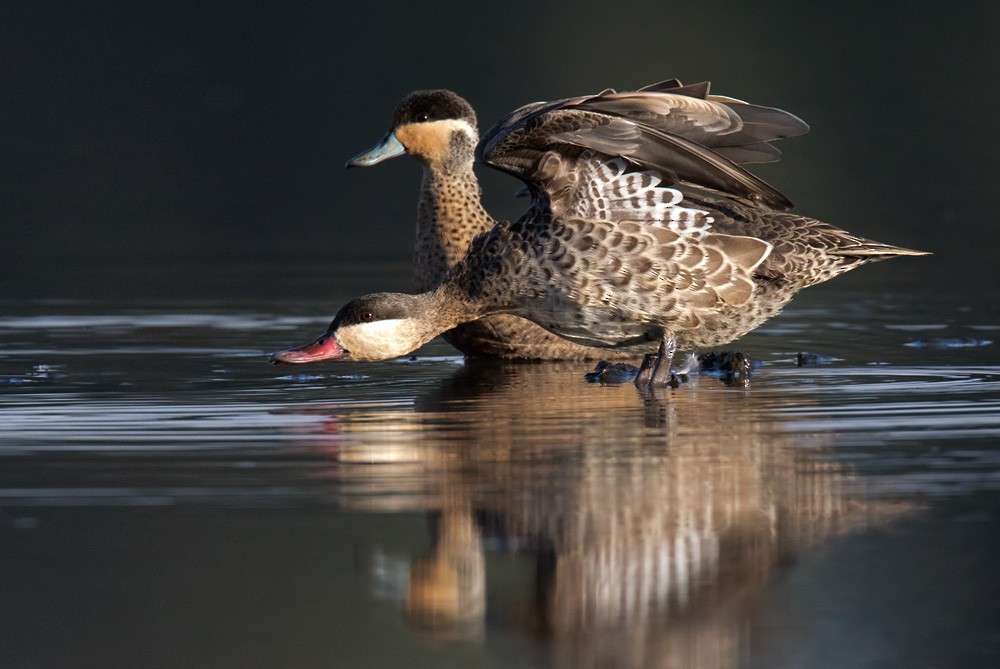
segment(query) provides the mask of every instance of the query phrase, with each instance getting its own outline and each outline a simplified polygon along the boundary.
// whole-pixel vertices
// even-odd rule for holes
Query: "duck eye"
[[[416,118],[417,122],[426,122],[430,120],[430,114],[427,112],[422,112],[417,114]]]
[[[375,315],[371,312],[364,312],[362,315],[362,320],[365,321],[372,321]]]

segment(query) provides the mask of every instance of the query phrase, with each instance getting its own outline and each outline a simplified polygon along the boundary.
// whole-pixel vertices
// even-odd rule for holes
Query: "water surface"
[[[1000,314],[946,295],[931,302],[904,288],[877,290],[856,281],[802,295],[786,313],[740,344],[760,364],[749,389],[727,387],[716,376],[696,376],[678,390],[643,396],[633,388],[583,383],[580,363],[522,364],[464,361],[439,340],[409,358],[385,363],[271,367],[263,353],[304,341],[322,330],[339,301],[370,286],[344,280],[324,295],[285,292],[291,285],[319,285],[318,277],[292,275],[263,296],[235,298],[222,286],[217,297],[132,299],[126,284],[98,299],[7,301],[0,322],[0,571],[0,663],[4,666],[696,666],[700,667],[989,666],[1000,660],[996,602],[1000,600],[1000,363],[996,355]],[[405,282],[405,266],[361,280],[384,285]],[[813,353],[808,366],[797,366],[797,353]]]

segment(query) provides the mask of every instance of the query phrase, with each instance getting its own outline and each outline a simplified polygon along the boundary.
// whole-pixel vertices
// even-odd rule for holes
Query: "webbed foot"
[[[754,366],[753,361],[740,351],[731,350],[708,353],[701,358],[701,371],[718,373],[724,384],[728,386],[746,388],[750,386],[752,370]]]

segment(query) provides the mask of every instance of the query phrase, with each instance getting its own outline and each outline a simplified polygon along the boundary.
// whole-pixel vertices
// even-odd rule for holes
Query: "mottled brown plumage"
[[[671,333],[682,351],[728,344],[773,316],[800,290],[867,263],[900,255],[924,255],[920,252],[873,242],[813,219],[785,212],[766,212],[758,208],[728,201],[689,197],[684,204],[697,206],[697,215],[706,221],[707,232],[696,226],[681,228],[662,221],[563,219],[548,220],[528,217],[515,224],[501,224],[474,241],[466,259],[449,274],[446,284],[458,299],[487,314],[494,308],[528,318],[559,335],[587,345],[607,347],[635,346],[653,351],[663,333]]]
[[[684,87],[678,80],[668,80],[634,92],[619,93],[609,90],[601,94],[526,106],[501,121],[488,135],[494,139],[505,138],[504,147],[519,148],[502,129],[509,128],[515,137],[527,137],[525,126],[533,127],[527,152],[545,143],[546,129],[580,131],[605,121],[617,124],[613,127],[631,129],[632,140],[622,137],[616,146],[609,146],[606,132],[603,147],[613,156],[629,151],[635,154],[634,140],[642,133],[655,135],[666,155],[663,168],[670,164],[672,147],[679,145],[695,153],[695,164],[703,164],[701,144],[736,162],[765,162],[777,159],[781,153],[768,142],[807,131],[807,125],[786,112],[747,104],[730,98],[709,95],[708,83]],[[481,206],[479,185],[473,170],[476,118],[471,105],[450,91],[416,91],[405,98],[394,111],[390,133],[381,145],[349,162],[349,166],[374,164],[399,153],[380,154],[386,141],[395,136],[404,150],[424,164],[424,172],[419,199],[414,260],[415,286],[422,292],[440,284],[449,269],[463,258],[472,240],[498,223]],[[579,345],[556,336],[524,320],[511,316],[495,316],[463,324],[443,336],[465,354],[536,359],[592,359],[600,357],[635,357],[635,352],[615,353]],[[788,202],[780,194],[734,165],[729,170],[782,204]],[[719,183],[693,175],[691,181],[707,189]],[[530,119],[545,119],[544,128],[529,124]],[[562,149],[581,153],[561,138]],[[583,141],[595,141],[599,133],[591,131]],[[492,156],[508,156],[503,150],[493,148]],[[444,122],[461,120],[465,126]]]
[[[863,239],[814,219],[783,212],[765,212],[753,206],[707,198],[690,199],[692,221],[639,221],[622,218],[600,220],[571,217],[553,218],[531,212],[516,223],[502,223],[475,239],[464,259],[454,266],[436,289],[417,295],[381,293],[359,298],[342,309],[326,334],[311,345],[276,354],[276,362],[304,362],[335,358],[378,360],[405,354],[460,323],[503,313],[529,319],[547,330],[577,343],[614,350],[628,347],[634,351],[667,351],[666,373],[674,345],[684,350],[728,344],[779,312],[797,291],[869,262],[900,256],[924,254]],[[654,371],[654,379],[663,380],[663,374]]]

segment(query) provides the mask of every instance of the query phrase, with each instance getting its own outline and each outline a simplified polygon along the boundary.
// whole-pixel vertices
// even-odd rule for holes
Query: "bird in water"
[[[770,125],[755,136],[755,125],[740,121],[739,140],[731,143],[713,130],[738,115],[727,105],[704,106],[710,100],[693,96],[651,125],[649,113],[619,100],[620,93],[606,92],[599,95],[526,105],[492,126],[474,150],[478,159],[524,180],[532,199],[530,208],[517,222],[499,222],[473,239],[465,255],[448,269],[441,281],[418,294],[378,293],[357,298],[342,308],[324,334],[310,344],[273,354],[273,363],[300,363],[331,359],[373,361],[402,356],[457,326],[500,315],[521,317],[574,344],[616,351],[648,352],[636,385],[664,385],[670,381],[674,352],[726,345],[778,313],[797,291],[872,261],[925,253],[871,241],[817,220],[785,211],[791,204],[781,193],[735,164],[746,153],[774,154],[769,142],[777,137]],[[474,132],[466,132],[468,108],[459,97],[438,92],[415,98],[394,131],[398,138],[404,126],[437,125],[426,137],[447,133],[449,153],[472,152]],[[688,134],[670,132],[671,122]]]
[[[474,150],[479,138],[476,114],[471,105],[455,93],[443,89],[411,92],[395,109],[388,133],[376,146],[348,161],[347,167],[368,167],[400,155],[410,155],[422,164],[423,176],[418,200],[414,268],[416,290],[428,291],[442,282],[449,269],[463,259],[473,239],[499,223],[483,207],[474,167]],[[798,118],[781,110],[749,104],[729,97],[711,94],[709,82],[685,86],[674,78],[636,91],[617,92],[609,89],[600,94],[544,104],[571,109],[578,115],[587,113],[595,120],[616,124],[614,131],[579,139],[611,157],[637,154],[636,142],[663,132],[686,144],[684,149],[697,152],[697,146],[708,147],[736,163],[776,162],[782,154],[769,142],[805,133],[809,127]],[[510,315],[495,315],[457,326],[443,335],[446,340],[465,354],[527,359],[588,359],[603,358],[636,359],[637,352],[627,349],[615,352],[574,343],[552,334],[532,322]],[[650,153],[639,159],[660,164],[660,159]],[[669,170],[678,156],[660,165]],[[563,136],[561,143],[573,144],[573,138]],[[650,152],[663,142],[646,147]],[[776,201],[785,204],[786,200],[776,195]]]

